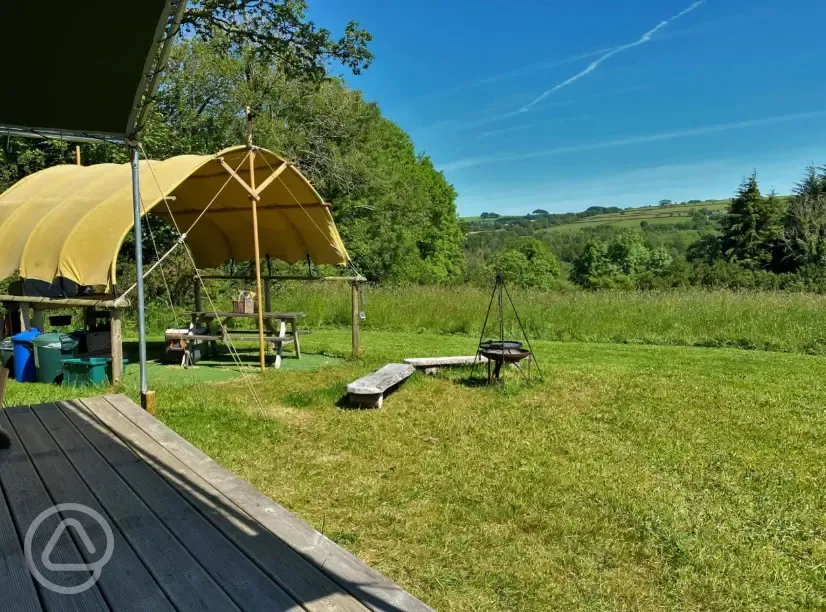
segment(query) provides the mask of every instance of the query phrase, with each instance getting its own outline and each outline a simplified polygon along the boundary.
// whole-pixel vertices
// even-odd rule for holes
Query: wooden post
[[[80,166],[81,164],[81,154],[80,145],[76,145],[75,151],[76,161],[76,165]]]
[[[112,361],[112,384],[119,384],[123,378],[123,345],[122,322],[122,311],[119,309],[110,309],[110,345]]]
[[[43,311],[34,306],[33,311],[32,322],[32,326],[42,332],[45,331],[44,324],[44,315]]]
[[[254,250],[256,279],[256,293],[258,309],[258,323],[260,366],[262,373],[265,369],[265,350],[263,308],[263,303],[259,238],[257,210],[257,201],[255,197],[250,198],[252,209]],[[247,144],[250,150],[249,156],[250,186],[253,192],[255,192],[255,152],[252,141],[252,114],[250,108],[247,106],[247,119],[248,123]]]
[[[20,303],[20,313],[21,331],[25,331],[31,329],[30,312],[30,307],[28,303]]]
[[[359,358],[360,348],[359,327],[360,323],[359,310],[359,284],[354,282],[351,286],[352,288],[352,358]]]
[[[156,399],[154,391],[149,391],[141,394],[141,405],[144,410],[149,414],[153,416],[157,415],[156,414]]]
[[[270,256],[267,252],[266,256],[267,270],[267,276],[264,280],[264,293],[265,307],[267,312],[272,312],[271,295],[271,283],[272,269]]]

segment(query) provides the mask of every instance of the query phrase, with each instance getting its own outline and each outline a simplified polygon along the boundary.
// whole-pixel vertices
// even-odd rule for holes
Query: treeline
[[[675,223],[652,223],[642,219],[638,229],[620,228],[609,224],[566,230],[527,233],[521,228],[469,235],[466,247],[468,281],[481,282],[502,266],[500,262],[506,255],[509,262],[517,261],[515,254],[539,238],[546,254],[557,261],[556,266],[544,260],[540,269],[530,272],[531,260],[521,261],[524,269],[517,273],[511,272],[512,282],[527,287],[563,286],[567,283],[589,289],[659,289],[689,287],[744,289],[826,291],[826,169],[810,167],[790,198],[761,193],[756,175],[749,176],[740,186],[726,211],[694,210],[691,218]],[[558,269],[561,273],[548,280],[547,269]],[[532,253],[541,250],[531,245]]]
[[[463,221],[465,232],[487,231],[492,228],[496,229],[509,228],[524,228],[532,231],[575,222],[587,218],[599,215],[614,213],[621,213],[623,209],[616,207],[610,207],[592,206],[584,211],[573,213],[549,213],[542,209],[537,209],[533,213],[522,216],[505,216],[492,212],[483,212],[480,216],[478,221]]]
[[[573,263],[571,281],[588,288],[616,287],[657,288],[689,286],[826,291],[826,170],[810,167],[790,198],[780,198],[774,192],[764,196],[760,191],[756,174],[747,178],[739,188],[727,212],[719,221],[719,231],[704,233],[688,246],[684,255],[664,265],[658,252],[647,244],[641,235],[624,234],[608,242],[597,240],[589,242]]]
[[[507,229],[522,229],[524,234],[556,226],[570,224],[599,215],[614,214],[624,215],[628,212],[654,208],[654,206],[635,207],[629,208],[592,206],[583,211],[574,213],[550,213],[543,209],[537,209],[527,215],[519,216],[512,216],[503,215],[493,212],[482,212],[478,220],[462,220],[465,231],[471,234],[476,232]],[[691,200],[684,202],[676,203],[669,200],[661,200],[658,206],[662,208],[672,208],[702,204],[702,200]]]

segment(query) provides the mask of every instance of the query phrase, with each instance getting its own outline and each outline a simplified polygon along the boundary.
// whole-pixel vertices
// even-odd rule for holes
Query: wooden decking
[[[0,410],[0,426],[10,431],[12,448],[0,451],[0,609],[20,611],[213,611],[217,612],[274,610],[418,612],[431,609],[215,462],[121,395]],[[99,515],[111,529],[111,538],[96,518],[69,508],[50,515],[31,533],[31,562],[46,580],[34,580],[24,556],[27,532],[39,515],[57,504],[81,504]],[[96,564],[112,539],[112,557],[102,568],[95,584],[81,593],[68,594],[42,584],[47,581],[65,590],[91,580],[94,570],[77,566]]]

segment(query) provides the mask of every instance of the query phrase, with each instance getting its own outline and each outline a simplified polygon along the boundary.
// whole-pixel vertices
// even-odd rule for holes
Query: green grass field
[[[362,361],[349,361],[349,297],[346,287],[286,285],[274,296],[278,309],[307,311],[304,361],[285,359],[283,369],[258,376],[254,351],[245,352],[246,374],[235,373],[224,358],[189,370],[152,363],[149,381],[158,394],[159,418],[200,448],[439,610],[810,610],[826,608],[826,443],[826,358],[826,306],[820,295],[716,292],[651,293],[518,293],[513,295],[537,351],[545,380],[529,387],[512,376],[504,390],[470,385],[468,368],[429,378],[416,374],[377,411],[340,410],[345,384],[386,363],[414,356],[472,354],[489,293],[468,288],[367,289]],[[8,404],[38,403],[119,390],[137,399],[137,369],[131,364],[122,388],[90,390],[10,383]],[[151,324],[163,327],[165,315],[152,311]]]
[[[532,338],[557,341],[647,344],[718,347],[724,346],[788,352],[826,353],[826,300],[821,296],[810,294],[690,290],[670,292],[598,292],[576,291],[547,293],[511,291],[525,327]],[[490,296],[490,290],[467,287],[414,287],[368,287],[364,289],[365,330],[478,336]],[[314,330],[347,326],[351,320],[349,287],[337,285],[312,285],[292,283],[283,285],[274,295],[274,308],[284,311],[299,311],[308,313],[302,324]],[[151,311],[150,326],[162,331],[169,316],[162,311]],[[519,332],[511,316],[508,320],[509,336]]]
[[[822,357],[729,349],[536,342],[545,380],[531,387],[513,381],[504,390],[466,385],[467,369],[432,378],[416,375],[386,401],[382,411],[345,411],[336,407],[346,383],[386,362],[417,355],[468,353],[475,339],[419,332],[364,332],[364,362],[334,361],[312,371],[270,371],[265,375],[213,383],[189,379],[181,369],[156,384],[160,418],[193,443],[437,609],[446,610],[812,610],[826,607],[826,499],[821,485],[826,477],[825,361]],[[321,330],[306,339],[305,349],[334,357],[347,354],[350,334],[343,330]],[[7,397],[12,404],[68,397],[64,389],[12,384]],[[247,387],[249,381],[262,402],[259,407]],[[134,397],[137,389],[128,381],[126,392]]]

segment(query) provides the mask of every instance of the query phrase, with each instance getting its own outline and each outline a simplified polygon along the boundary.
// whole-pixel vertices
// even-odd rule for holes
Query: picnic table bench
[[[228,343],[235,341],[258,341],[258,330],[244,330],[230,328],[229,323],[235,319],[258,319],[258,313],[219,312],[193,311],[189,313],[194,327],[206,328],[206,333],[166,332],[165,337],[170,349],[183,350],[184,354],[182,364],[187,364],[194,343],[207,342],[214,353],[217,342]],[[300,332],[297,328],[297,321],[305,316],[305,313],[289,312],[264,312],[263,319],[267,332],[264,338],[270,348],[276,352],[275,367],[280,368],[284,345],[294,345],[296,359],[301,359],[300,342],[300,334],[309,332]]]

